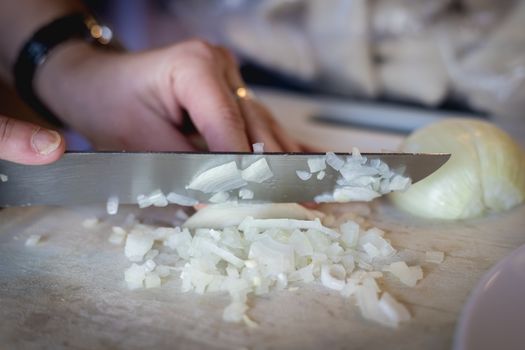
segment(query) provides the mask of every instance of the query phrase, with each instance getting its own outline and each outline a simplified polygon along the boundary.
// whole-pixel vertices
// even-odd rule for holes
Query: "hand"
[[[193,151],[195,147],[181,129],[184,123],[184,110],[188,113],[197,130],[203,137],[211,151],[250,151],[252,142],[265,142],[265,151],[300,151],[299,146],[286,135],[264,107],[254,99],[236,97],[234,92],[244,84],[232,55],[227,50],[199,41],[189,41],[162,49],[137,53],[109,53],[82,43],[69,43],[56,52],[42,68],[36,83],[38,93],[48,106],[68,124],[85,135],[98,149],[117,150],[163,151]]]
[[[61,156],[65,149],[65,143],[59,133],[29,123],[8,118],[0,115],[0,159],[6,160],[18,163],[34,165],[51,163],[55,161]]]

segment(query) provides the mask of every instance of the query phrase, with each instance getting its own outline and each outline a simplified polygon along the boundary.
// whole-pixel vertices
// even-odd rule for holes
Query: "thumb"
[[[58,132],[40,127],[30,123],[9,118],[0,115],[0,159],[6,160],[18,163],[32,165],[45,164],[53,162],[57,160],[65,150],[65,142]]]

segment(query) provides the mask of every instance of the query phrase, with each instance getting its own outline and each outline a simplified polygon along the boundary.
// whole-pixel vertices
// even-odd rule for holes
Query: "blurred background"
[[[85,2],[104,23],[109,25],[123,45],[131,51],[159,47],[190,38],[200,37],[229,48],[238,56],[244,78],[249,85],[262,87],[276,96],[343,103],[359,107],[357,113],[326,110],[310,117],[322,122],[355,125],[368,124],[372,128],[385,128],[395,132],[406,132],[425,123],[418,118],[442,116],[462,116],[514,121],[525,116],[525,1],[509,0],[207,0],[91,0]],[[32,112],[19,103],[14,93],[4,86],[0,92],[0,113],[33,118]],[[416,118],[415,122],[401,120],[403,115]]]

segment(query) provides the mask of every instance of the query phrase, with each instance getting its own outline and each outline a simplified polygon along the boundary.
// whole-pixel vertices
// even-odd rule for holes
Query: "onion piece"
[[[25,246],[36,246],[40,241],[42,237],[41,235],[37,234],[33,234],[28,237],[28,238],[25,242]]]
[[[7,182],[8,180],[8,176],[4,174],[0,174],[0,182]]]
[[[296,173],[299,178],[304,181],[310,180],[309,179],[312,177],[312,173],[311,173],[307,171],[297,170]]]
[[[144,284],[144,286],[147,288],[155,288],[160,287],[161,283],[161,279],[160,278],[157,274],[153,272],[150,272],[145,275]]]
[[[370,201],[376,198],[380,197],[380,194],[372,189],[360,187],[352,187],[348,186],[346,187],[338,188],[334,190],[333,198],[337,202],[362,201]]]
[[[244,231],[250,228],[264,229],[277,228],[290,230],[299,229],[310,229],[317,230],[331,237],[337,238],[340,234],[329,228],[322,225],[318,218],[312,221],[308,220],[282,219],[255,219],[252,217],[246,217],[239,225],[239,229]]]
[[[423,277],[422,271],[419,266],[414,266],[408,267],[406,263],[402,261],[396,262],[386,266],[383,270],[391,273],[399,279],[403,283],[413,288],[417,283],[417,281]]]
[[[255,143],[252,145],[253,153],[260,154],[264,153],[264,143]]]
[[[223,314],[223,320],[230,322],[238,322],[242,321],[246,311],[248,310],[248,306],[244,303],[240,302],[233,302],[225,308]]]
[[[359,239],[360,227],[357,223],[351,220],[348,220],[340,226],[340,231],[342,236],[341,238],[344,244],[349,248],[356,247]]]
[[[203,172],[194,178],[186,188],[188,189],[197,190],[206,193],[213,193],[235,189],[245,186],[247,183],[243,178],[239,169],[238,169],[235,161],[230,162],[219,166],[214,167]]]
[[[167,194],[166,199],[171,203],[183,206],[192,206],[196,205],[200,202],[199,201],[193,198],[175,193],[176,192],[171,192]],[[187,219],[187,214],[186,216],[184,219]]]
[[[110,196],[107,201],[106,208],[108,215],[115,215],[118,213],[119,203],[119,198],[116,196]]]
[[[239,190],[239,197],[246,200],[253,199],[254,195],[254,192],[246,188],[243,188]]]
[[[266,158],[261,158],[252,164],[242,171],[242,179],[250,182],[261,183],[273,177],[273,173],[270,168],[267,162]]]
[[[281,273],[287,272],[286,273],[295,271],[295,260],[293,246],[278,242],[270,237],[266,236],[252,243],[250,247],[248,255],[249,259],[258,261],[266,275],[277,276]]]
[[[324,170],[322,170],[316,175],[318,176],[316,176],[318,180],[320,180],[324,179],[324,178],[326,174]]]
[[[143,283],[145,278],[146,278],[146,273],[143,267],[134,263],[133,262],[132,266],[125,270],[124,274],[125,280],[127,284],[129,289],[138,289],[143,287]]]
[[[164,207],[168,205],[169,204],[163,192],[159,189],[156,190],[149,194],[148,199],[151,204],[156,207]]]
[[[324,286],[330,289],[341,291],[345,287],[345,283],[346,271],[342,265],[336,264],[331,265],[325,264],[321,268],[321,281]]]
[[[338,171],[342,168],[345,163],[346,162],[334,153],[332,152],[327,152],[326,155],[326,163],[335,170]]]
[[[324,156],[322,157],[316,157],[308,158],[307,161],[308,166],[310,171],[310,173],[316,173],[326,168],[326,160],[325,162],[326,157]]]
[[[125,255],[129,260],[134,262],[141,261],[146,253],[152,248],[154,241],[152,237],[148,234],[136,233],[131,233],[127,235],[125,247]]]
[[[236,267],[241,268],[244,266],[244,261],[240,259],[233,254],[229,251],[227,249],[218,247],[213,241],[200,237],[195,237],[193,240],[193,244],[209,252],[215,254]]]
[[[378,303],[379,309],[393,322],[397,325],[398,323],[408,321],[411,319],[410,313],[408,311],[405,306],[400,303],[396,300],[388,293],[384,292],[381,297]]]
[[[108,239],[108,241],[112,244],[116,245],[120,245],[125,240],[127,233],[122,227],[117,226],[113,226],[112,228],[112,232]]]
[[[323,218],[324,214],[311,210],[309,210],[298,204],[294,203],[251,204],[241,203],[224,203],[222,204],[210,205],[198,211],[185,222],[182,226],[192,229],[202,227],[218,229],[237,226],[247,217],[252,217],[256,219],[282,218],[286,218],[302,220],[312,220],[316,218]]]

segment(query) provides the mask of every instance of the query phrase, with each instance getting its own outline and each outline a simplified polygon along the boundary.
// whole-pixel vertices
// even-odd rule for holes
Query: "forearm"
[[[0,78],[5,81],[11,84],[13,83],[12,68],[20,50],[24,44],[38,28],[65,14],[84,9],[83,3],[79,0],[2,0],[0,3],[0,33],[4,33],[0,37]]]

